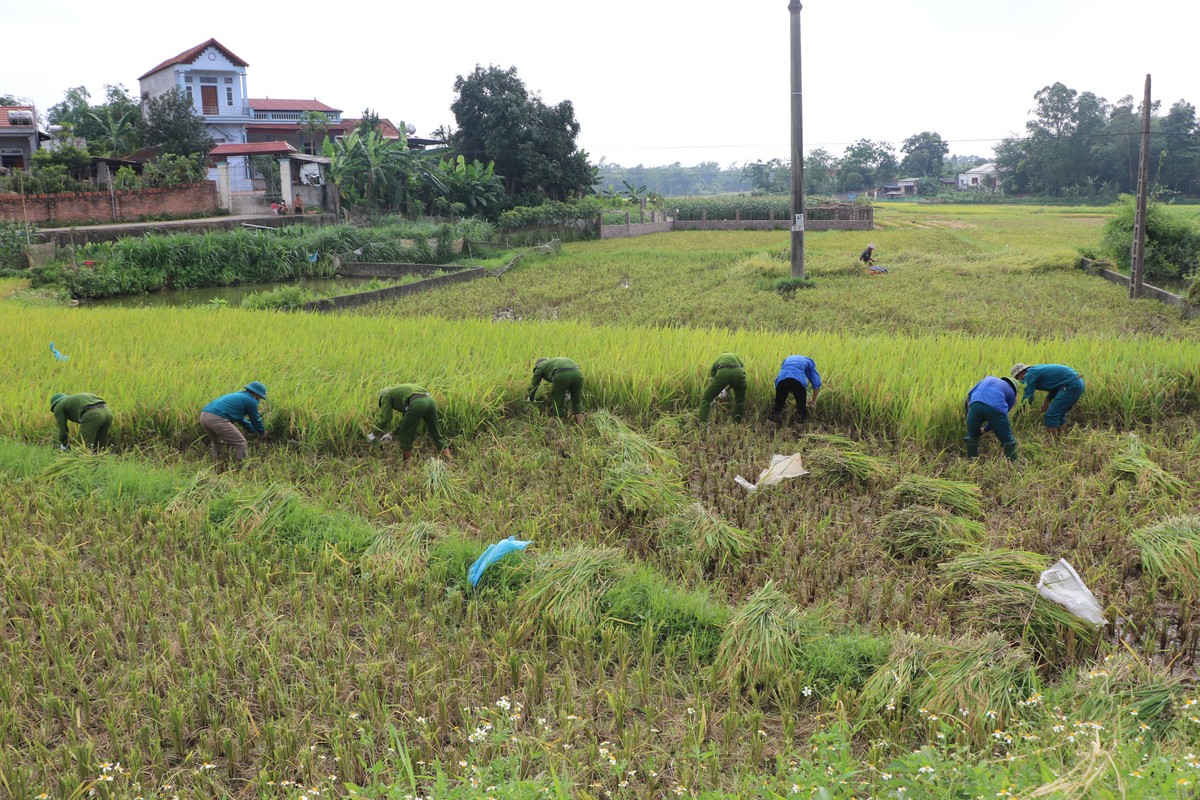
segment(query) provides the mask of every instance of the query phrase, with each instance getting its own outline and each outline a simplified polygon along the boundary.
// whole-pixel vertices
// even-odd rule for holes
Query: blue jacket
[[[244,390],[222,396],[205,406],[202,411],[216,415],[239,425],[248,430],[261,435],[265,433],[265,429],[258,411],[258,399],[248,391]]]
[[[1016,391],[1005,381],[993,376],[989,376],[984,378],[969,391],[967,397],[967,405],[977,402],[981,403],[1004,413],[1009,413],[1016,404],[1017,398]]]
[[[775,381],[776,385],[787,378],[793,378],[813,388],[819,388],[822,384],[820,376],[815,366],[815,362],[809,357],[801,355],[790,355],[783,360],[780,371]]]
[[[1057,364],[1041,364],[1028,367],[1024,380],[1024,394],[1022,399],[1026,402],[1031,402],[1036,390],[1054,392],[1079,380],[1080,376],[1076,371],[1069,367]]]

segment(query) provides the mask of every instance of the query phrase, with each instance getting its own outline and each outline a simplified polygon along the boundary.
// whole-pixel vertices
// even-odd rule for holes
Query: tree
[[[195,113],[192,101],[185,92],[177,87],[150,101],[146,117],[145,140],[148,145],[158,147],[161,153],[170,153],[176,155],[188,155],[201,154],[206,159],[214,144],[202,118]]]
[[[127,110],[119,116],[115,116],[114,107],[106,105],[102,107],[102,112],[89,111],[88,116],[101,131],[100,136],[89,140],[89,150],[93,144],[102,155],[115,156],[127,155],[135,150],[140,137],[138,125],[141,117],[136,108]]]
[[[885,142],[875,142],[868,139],[860,139],[848,147],[838,165],[838,181],[844,190],[851,191],[889,182],[895,178],[897,165],[892,144]],[[861,183],[851,178],[854,173],[859,175]],[[857,188],[851,184],[857,184]]]
[[[302,113],[299,120],[299,130],[301,142],[301,149],[305,152],[315,153],[318,148],[318,141],[323,140],[327,133],[330,125],[330,118],[322,112],[309,110]],[[304,141],[308,137],[308,146],[306,149]]]
[[[749,181],[754,189],[767,194],[776,194],[788,192],[791,182],[791,173],[790,164],[778,158],[774,158],[766,162],[758,161],[744,165],[742,172],[742,177]]]
[[[365,127],[361,124],[348,135],[332,143],[326,138],[322,152],[331,159],[330,173],[346,204],[374,209],[401,208],[410,209],[419,183],[433,187],[439,194],[446,191],[445,185],[428,158],[408,148],[404,139],[389,139],[383,136],[377,127]],[[364,111],[364,123],[368,116]]]
[[[834,191],[834,182],[836,174],[836,159],[827,151],[821,147],[810,152],[805,159],[804,174],[807,195],[832,195]]]
[[[142,135],[140,105],[122,84],[105,84],[105,102],[97,105],[90,104],[91,95],[84,86],[71,87],[64,94],[64,99],[50,108],[48,118],[49,124],[59,125],[71,134],[87,141],[89,151],[101,155],[123,155],[139,148]]]
[[[458,128],[451,138],[453,149],[467,159],[493,163],[497,174],[503,177],[506,192],[513,197],[534,191],[556,200],[591,192],[596,179],[595,169],[589,164],[587,153],[578,149],[576,144],[579,128],[569,99],[550,107],[536,94],[531,95],[513,67],[505,69],[492,65],[485,69],[479,66],[469,76],[458,75],[453,86],[457,96],[451,106]]]
[[[949,151],[949,146],[937,132],[924,131],[906,138],[900,149],[905,155],[900,167],[901,172],[907,177],[941,177],[944,159]]]

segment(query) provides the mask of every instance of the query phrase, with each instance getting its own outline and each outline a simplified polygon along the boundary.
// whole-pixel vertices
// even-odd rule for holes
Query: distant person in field
[[[551,384],[550,396],[555,415],[561,417],[566,415],[566,407],[569,399],[577,424],[584,421],[582,398],[584,379],[579,365],[570,359],[564,357],[538,358],[534,365],[527,400],[534,402],[541,382],[545,381]]]
[[[1017,383],[1015,378],[986,376],[970,389],[965,401],[967,431],[965,439],[968,459],[978,457],[980,437],[988,431],[993,432],[1001,443],[1007,458],[1017,460],[1017,446],[1008,415],[1017,403]]]
[[[710,380],[702,396],[699,412],[699,422],[706,422],[709,417],[712,404],[724,391],[732,389],[734,395],[734,405],[733,420],[738,423],[743,419],[747,388],[747,382],[743,361],[734,353],[721,353],[710,368]]]
[[[59,445],[60,449],[65,450],[69,447],[68,421],[78,424],[80,433],[86,446],[95,451],[108,446],[108,432],[113,420],[113,415],[102,398],[90,393],[80,393],[68,395],[60,392],[50,396],[50,409],[57,421]]]
[[[400,445],[405,463],[410,460],[418,427],[422,422],[442,457],[449,459],[451,455],[449,442],[440,429],[435,401],[426,390],[415,384],[402,384],[383,389],[380,393],[377,402],[379,408],[375,423],[375,431],[383,432],[378,441],[391,441],[394,433],[387,432],[395,412],[402,414],[399,426],[394,435]],[[373,433],[367,436],[373,443],[377,440]]]
[[[803,355],[789,355],[783,361],[779,372],[775,380],[775,398],[767,419],[774,425],[781,425],[789,394],[795,399],[796,408],[792,422],[807,422],[809,413],[809,403],[815,409],[822,382],[813,359]],[[807,395],[808,388],[812,389],[811,400]]]
[[[239,427],[257,436],[261,440],[266,440],[268,436],[258,410],[260,402],[266,398],[267,390],[262,382],[254,381],[245,385],[242,391],[226,394],[214,400],[204,407],[200,415],[200,423],[209,441],[211,452],[218,465],[222,465],[222,445],[232,448],[236,462],[243,462],[247,455],[247,441]]]
[[[1085,389],[1084,381],[1075,370],[1067,366],[1056,364],[1045,364],[1029,366],[1019,362],[1012,367],[1011,376],[1024,384],[1023,403],[1031,405],[1036,391],[1045,391],[1047,396],[1042,405],[1043,419],[1046,429],[1053,435],[1059,434],[1066,421],[1067,412],[1078,402]]]
[[[873,244],[868,244],[865,250],[860,255],[860,260],[866,267],[874,266],[874,252],[877,247]]]

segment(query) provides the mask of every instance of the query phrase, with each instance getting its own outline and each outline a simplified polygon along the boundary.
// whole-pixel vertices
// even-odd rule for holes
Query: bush
[[[1200,231],[1195,230],[1186,222],[1171,215],[1164,204],[1152,200],[1147,204],[1146,219],[1146,240],[1144,264],[1144,276],[1148,278],[1176,278],[1200,269]],[[1105,225],[1101,248],[1104,254],[1127,271],[1131,269],[1131,254],[1136,214],[1136,198],[1131,195],[1122,195],[1120,201],[1114,206],[1116,213]]]
[[[0,220],[0,269],[23,269],[27,267],[24,249],[27,241],[32,240],[37,231],[31,226],[27,227],[15,221],[5,220]]]
[[[307,303],[317,299],[317,295],[313,292],[300,286],[284,286],[275,289],[252,293],[243,298],[241,305],[243,309],[258,310],[270,309],[277,310],[294,310]]]

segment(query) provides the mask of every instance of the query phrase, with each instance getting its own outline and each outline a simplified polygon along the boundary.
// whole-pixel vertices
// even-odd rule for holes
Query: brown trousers
[[[241,461],[247,457],[247,441],[238,426],[222,417],[208,412],[202,412],[200,416],[200,423],[209,441],[212,454],[215,459],[220,461],[222,453],[221,447],[223,443],[233,449],[236,460]]]

